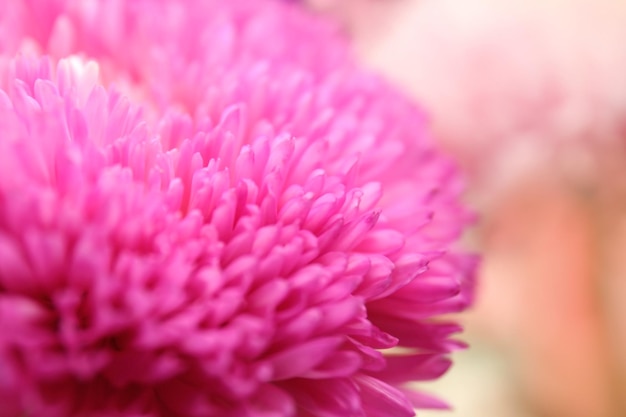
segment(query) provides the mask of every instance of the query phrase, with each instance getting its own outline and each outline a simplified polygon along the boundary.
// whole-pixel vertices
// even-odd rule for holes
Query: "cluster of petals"
[[[234,0],[7,0],[0,7],[0,417],[126,417],[385,417],[414,415],[413,407],[441,407],[442,403],[407,386],[410,381],[435,379],[449,367],[448,353],[464,345],[452,338],[461,327],[436,317],[465,309],[472,301],[474,257],[453,249],[470,216],[458,199],[463,187],[454,165],[439,153],[426,133],[423,114],[381,80],[355,67],[337,30],[287,2]]]

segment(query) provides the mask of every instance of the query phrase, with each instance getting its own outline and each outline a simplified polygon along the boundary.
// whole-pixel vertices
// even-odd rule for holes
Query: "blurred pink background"
[[[366,64],[376,69],[417,99],[431,116],[433,132],[452,156],[459,160],[469,176],[467,198],[483,218],[466,243],[484,253],[478,303],[469,317],[464,317],[472,348],[456,356],[457,364],[449,374],[430,388],[452,402],[454,412],[421,412],[420,416],[494,417],[626,417],[626,271],[626,0],[309,0],[310,6],[337,19],[353,38],[356,51]]]

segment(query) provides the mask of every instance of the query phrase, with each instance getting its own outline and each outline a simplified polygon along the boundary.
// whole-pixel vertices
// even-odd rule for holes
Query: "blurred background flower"
[[[309,0],[312,8],[336,17],[351,35],[362,59],[411,93],[429,112],[433,130],[451,155],[460,161],[471,178],[469,199],[482,214],[482,223],[469,244],[486,251],[477,306],[468,324],[474,348],[458,355],[459,367],[433,389],[456,390],[457,398],[455,416],[550,417],[618,417],[626,415],[626,312],[622,298],[626,291],[626,263],[622,254],[626,239],[626,22],[626,2],[619,0],[466,0]]]

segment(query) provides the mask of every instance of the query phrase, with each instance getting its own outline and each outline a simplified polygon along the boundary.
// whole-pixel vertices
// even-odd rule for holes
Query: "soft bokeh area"
[[[443,393],[454,404],[454,412],[420,412],[420,416],[494,417],[618,417],[626,415],[626,309],[623,298],[626,293],[626,154],[626,2],[617,0],[311,0],[311,6],[338,19],[348,30],[362,59],[412,94],[429,112],[434,133],[470,175],[467,198],[482,217],[467,244],[484,252],[478,301],[472,315],[464,318],[472,348],[456,356],[457,364],[446,377],[432,386],[432,391]]]

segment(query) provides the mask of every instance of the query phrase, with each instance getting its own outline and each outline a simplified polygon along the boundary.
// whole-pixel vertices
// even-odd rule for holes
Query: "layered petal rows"
[[[453,164],[438,152],[427,134],[423,114],[379,79],[355,67],[337,30],[292,5],[271,0],[127,0],[9,0],[0,7],[0,376],[0,416],[309,417],[384,417],[413,415],[413,407],[441,406],[439,402],[409,389],[407,382],[437,378],[449,367],[448,353],[463,344],[450,338],[460,327],[435,317],[467,308],[472,298],[474,257],[454,250],[454,243],[471,218],[459,201],[462,184]]]

